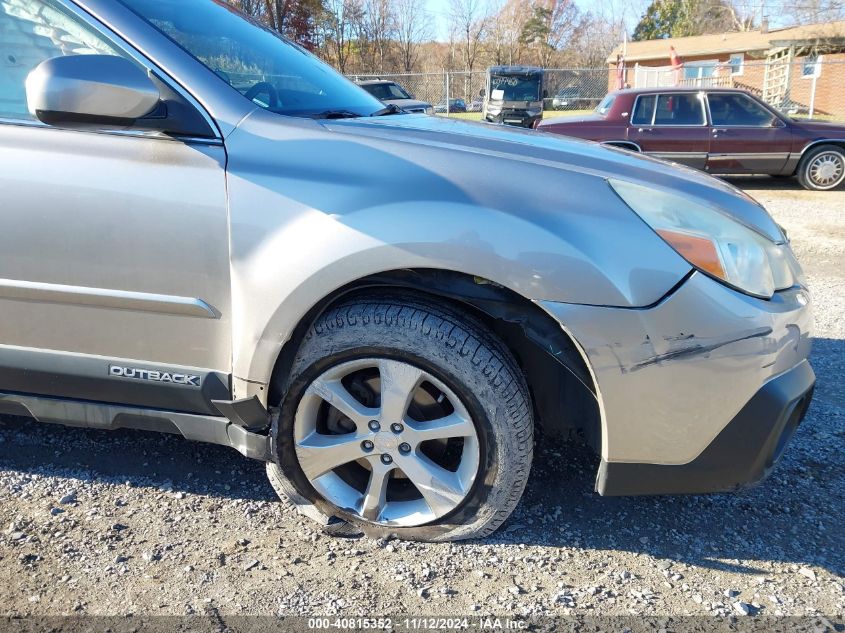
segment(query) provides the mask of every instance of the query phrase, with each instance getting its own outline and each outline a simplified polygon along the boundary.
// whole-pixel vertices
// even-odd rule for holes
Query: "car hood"
[[[600,144],[505,126],[423,115],[395,115],[380,117],[320,121],[324,127],[336,133],[375,142],[401,143],[437,152],[439,161],[453,165],[456,178],[460,178],[461,170],[473,170],[473,156],[483,156],[500,164],[502,177],[497,185],[512,192],[520,188],[528,192],[553,186],[545,177],[550,171],[560,170],[607,180],[613,178],[666,189],[690,197],[731,216],[775,241],[785,239],[780,228],[762,206],[746,194],[730,184],[693,169]],[[508,178],[508,163],[536,167],[537,179]],[[415,151],[409,147],[407,154],[412,157]],[[560,199],[566,198],[566,192],[560,191]]]
[[[837,134],[839,138],[845,138],[845,124],[833,122],[819,121],[797,120],[793,119],[793,123],[797,126],[807,130],[816,131],[826,134]]]
[[[426,108],[431,107],[430,103],[424,101],[412,99],[391,99],[389,100],[381,100],[385,103],[395,105],[403,109],[412,108]]]

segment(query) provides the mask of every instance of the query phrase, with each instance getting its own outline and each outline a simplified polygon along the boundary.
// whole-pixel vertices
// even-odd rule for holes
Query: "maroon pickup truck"
[[[542,121],[538,130],[597,141],[680,163],[716,174],[767,174],[780,177],[796,176],[805,189],[830,191],[845,182],[845,124],[795,120],[777,111],[744,90],[720,88],[650,88],[619,90],[608,94],[591,116],[554,118]]]

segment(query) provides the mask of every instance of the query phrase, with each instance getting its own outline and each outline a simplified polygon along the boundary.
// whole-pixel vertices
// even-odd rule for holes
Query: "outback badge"
[[[201,387],[201,377],[197,375],[186,374],[129,367],[125,367],[114,365],[109,365],[109,372],[110,376],[167,383],[197,387]]]

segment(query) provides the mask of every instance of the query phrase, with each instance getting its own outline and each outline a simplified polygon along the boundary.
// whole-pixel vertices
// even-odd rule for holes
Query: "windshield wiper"
[[[389,104],[384,108],[379,110],[370,115],[371,117],[380,116],[392,115],[397,114],[403,114],[404,112],[401,108],[394,104]]]
[[[312,118],[319,119],[332,119],[355,118],[363,116],[357,113],[347,110],[328,110],[310,115]]]

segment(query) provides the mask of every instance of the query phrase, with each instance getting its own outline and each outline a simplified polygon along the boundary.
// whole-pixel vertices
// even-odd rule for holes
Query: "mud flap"
[[[271,460],[266,463],[266,471],[270,482],[280,499],[288,501],[296,509],[299,514],[308,518],[317,523],[321,530],[328,535],[346,537],[354,537],[363,536],[362,530],[358,527],[339,517],[325,513],[306,498],[298,492],[277,461],[277,452],[275,448],[275,439],[278,428],[279,410],[275,407],[271,413]]]

